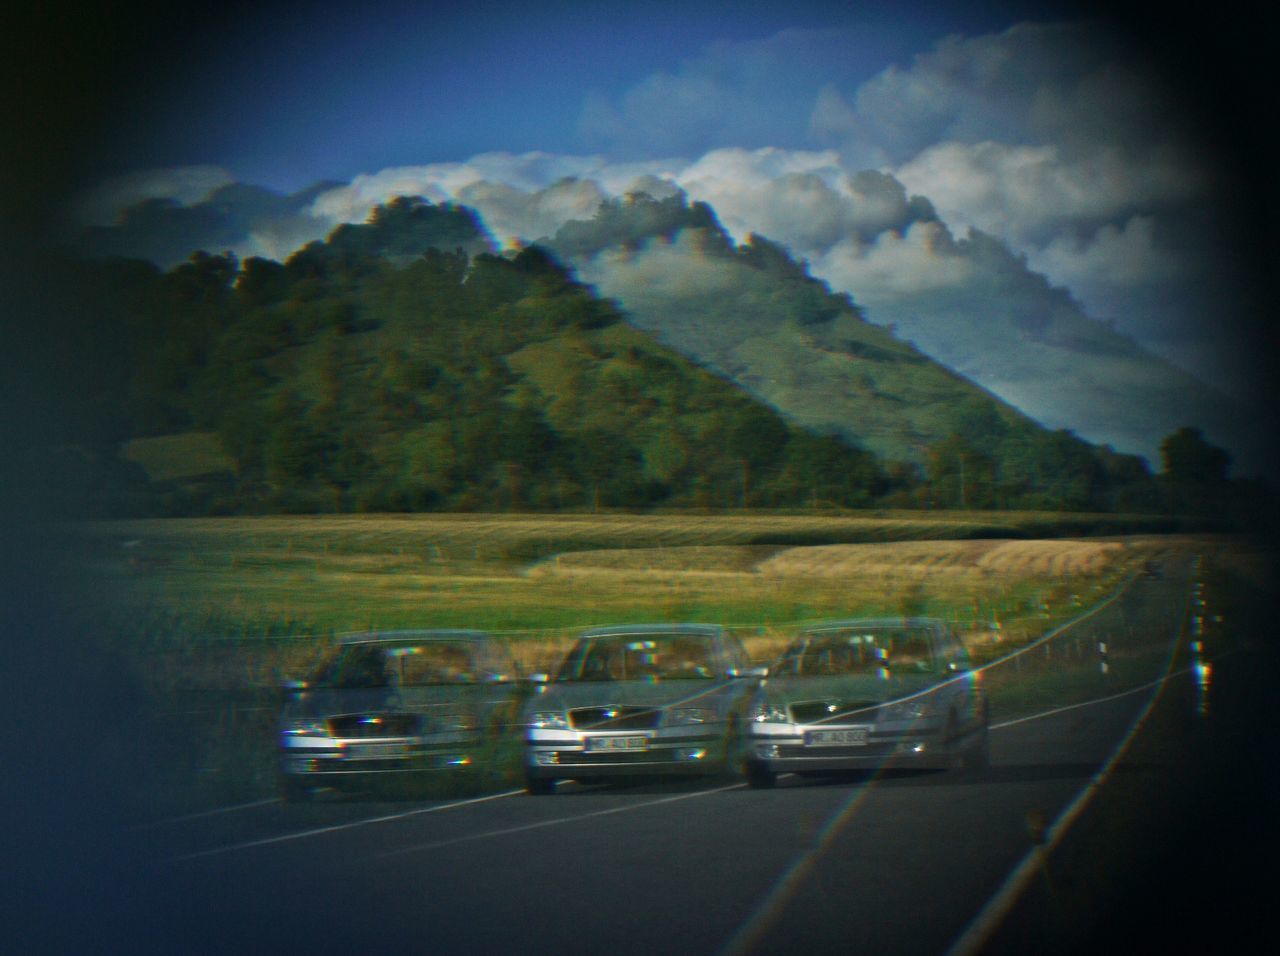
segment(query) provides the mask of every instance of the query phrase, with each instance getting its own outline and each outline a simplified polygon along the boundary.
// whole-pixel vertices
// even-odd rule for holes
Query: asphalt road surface
[[[992,767],[986,771],[904,772],[826,780],[784,776],[775,790],[754,791],[732,777],[591,787],[566,783],[550,798],[511,792],[433,802],[348,800],[297,807],[269,801],[122,829],[101,818],[67,828],[77,852],[42,864],[60,869],[60,894],[50,899],[51,873],[33,863],[30,886],[42,889],[16,897],[9,927],[20,931],[21,952],[264,952],[583,953],[953,953],[1067,950],[1118,941],[1126,914],[1164,921],[1142,930],[1153,944],[1172,926],[1184,933],[1188,907],[1166,899],[1158,911],[1135,897],[1143,886],[1189,899],[1241,902],[1240,864],[1215,841],[1223,822],[1196,828],[1201,838],[1175,871],[1152,824],[1212,806],[1230,811],[1232,839],[1251,827],[1255,855],[1271,835],[1266,772],[1225,796],[1216,777],[1270,686],[1274,655],[1261,640],[1214,663],[1212,707],[1186,656],[1191,569],[1139,582],[1113,604],[1076,625],[1078,635],[1125,632],[1167,649],[1168,679],[1078,706],[993,716]],[[1216,940],[1241,929],[1246,907],[1236,907],[1229,927],[1213,919]],[[1146,832],[1139,857],[1114,833]],[[1116,877],[1089,894],[1098,872]],[[1163,867],[1153,884],[1146,865]]]

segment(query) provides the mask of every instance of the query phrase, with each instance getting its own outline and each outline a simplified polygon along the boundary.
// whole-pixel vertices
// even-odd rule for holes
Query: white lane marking
[[[1083,708],[1114,701],[1158,687],[1176,677],[1190,673],[1190,668],[1185,668],[1176,672],[1167,673],[1153,681],[1109,696],[1072,704],[990,725],[990,730],[1001,729]]]
[[[750,918],[742,923],[730,939],[717,951],[719,956],[737,956],[749,953],[786,907],[802,880],[806,879],[833,839],[871,794],[872,785],[858,787],[828,819],[826,823],[814,836],[808,848],[791,863],[775,883],[773,889],[757,903]]]
[[[188,861],[256,847],[296,840],[360,827],[373,824],[398,820],[491,801],[524,793],[524,790],[513,790],[445,804],[434,805],[400,813],[358,820],[336,825],[274,836],[206,850],[171,858],[170,863]]]
[[[1035,641],[986,664],[974,669],[973,673],[980,673],[1005,663],[1014,658],[1031,651],[1059,636],[1064,632],[1097,614],[1120,598],[1132,585],[1135,579],[1132,575],[1114,592],[1104,600],[1078,615],[1074,618],[1048,631]]]
[[[673,796],[565,817],[441,840],[379,854],[379,858],[387,858],[445,847],[463,843],[504,836],[631,811],[737,789],[745,788],[745,783],[737,783],[722,787],[679,794]]]
[[[832,815],[806,851],[793,861],[771,891],[757,904],[750,919],[742,925],[718,952],[718,956],[737,956],[748,953],[776,920],[800,882],[807,876],[832,840],[870,793],[875,781],[862,787]],[[1170,677],[1169,670],[1184,625],[1180,624],[1172,643],[1165,675],[1153,682],[1109,697],[1063,707],[992,725],[990,729],[1000,729],[1065,711],[1121,698],[1161,685]],[[985,670],[1041,645],[1094,615],[1117,600],[1134,581],[1131,577],[1124,585],[1106,599],[1073,619],[1048,632],[1036,641],[978,669]],[[1120,747],[1122,751],[1154,703],[1154,694],[1140,717],[1131,727]],[[977,951],[976,946],[959,954],[953,949],[947,956],[969,956]],[[984,942],[995,922],[976,939],[978,944]],[[1108,768],[1119,757],[1119,749],[1108,763]]]
[[[129,829],[134,830],[151,828],[171,824],[184,822],[281,803],[280,798],[275,797],[260,800],[177,816],[162,819],[133,825]]]
[[[1184,635],[1190,604],[1189,592],[1178,625],[1173,637],[1164,676],[1143,689],[1156,688],[1106,762],[1056,819],[1046,833],[1041,845],[1032,848],[1012,871],[1001,886],[948,949],[947,956],[973,956],[981,951],[1045,862],[1051,852],[1061,841],[1070,827],[1097,795],[1127,750],[1152,711],[1166,682],[1175,675],[1171,671],[1179,639]]]

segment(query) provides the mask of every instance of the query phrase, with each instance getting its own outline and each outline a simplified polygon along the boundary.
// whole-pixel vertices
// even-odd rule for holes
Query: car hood
[[[852,704],[875,705],[911,696],[939,684],[942,678],[935,674],[907,674],[884,677],[869,675],[770,677],[763,683],[761,695],[771,703],[783,706],[799,702],[822,700]]]
[[[449,685],[425,687],[360,689],[330,689],[320,688],[303,691],[284,706],[283,718],[321,718],[344,714],[411,713],[426,713],[470,708],[475,699],[475,685]]]
[[[546,685],[544,692],[536,695],[527,703],[529,711],[568,710],[584,707],[608,705],[661,708],[681,704],[692,706],[714,706],[731,694],[735,681],[693,680],[672,680],[656,682],[640,681],[556,682]],[[748,689],[744,683],[742,690]]]

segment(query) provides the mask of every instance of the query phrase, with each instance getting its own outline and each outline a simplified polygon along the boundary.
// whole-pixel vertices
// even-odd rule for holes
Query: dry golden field
[[[528,667],[546,666],[581,626],[650,620],[719,622],[738,627],[757,659],[767,659],[800,622],[837,617],[927,612],[959,622],[977,641],[1023,641],[1115,585],[1150,556],[1205,545],[1201,539],[1159,536],[1030,538],[1062,524],[1064,515],[959,513],[830,516],[754,515],[408,515],[179,519],[89,523],[70,529],[77,593],[86,612],[105,616],[123,630],[143,630],[164,645],[295,637],[292,655],[321,638],[358,630],[448,626],[489,629],[507,634]]]
[[[960,625],[978,659],[1002,656],[1108,596],[1150,558],[1212,550],[1245,564],[1230,542],[1172,535],[1084,537],[1090,518],[1064,528],[1061,516],[964,514],[836,516],[605,516],[465,515],[287,517],[97,522],[66,528],[67,611],[81,617],[164,725],[181,719],[190,749],[168,763],[140,759],[135,775],[138,798],[151,814],[178,813],[263,797],[274,785],[274,689],[283,677],[304,677],[335,638],[350,631],[444,626],[488,629],[506,635],[525,673],[553,669],[579,628],[590,625],[650,621],[720,622],[735,626],[756,661],[770,662],[803,622],[840,617],[918,613],[942,616]]]

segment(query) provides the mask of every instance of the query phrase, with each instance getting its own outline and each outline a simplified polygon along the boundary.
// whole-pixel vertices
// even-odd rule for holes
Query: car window
[[[358,644],[344,648],[317,676],[315,686],[338,689],[429,686],[448,684],[467,684],[475,682],[476,666],[471,647],[468,642],[422,642],[399,644]]]
[[[489,645],[490,659],[490,675],[495,679],[503,681],[510,681],[518,679],[518,673],[514,658],[509,648],[505,643],[496,641]]]
[[[963,671],[971,668],[971,662],[967,649],[962,641],[958,638],[954,632],[948,630],[939,634],[941,651],[940,655],[944,666],[954,665],[954,669]]]
[[[584,638],[573,648],[557,675],[557,681],[617,681],[640,680],[710,679],[715,676],[715,655],[710,636],[701,634],[635,633]]]
[[[853,627],[812,633],[803,637],[789,648],[774,670],[776,676],[830,676],[864,674],[887,676],[891,674],[931,673],[939,669],[930,629],[923,627]]]

